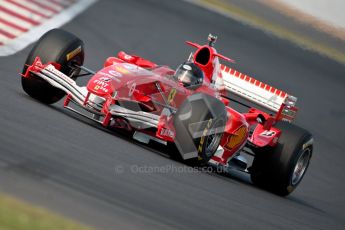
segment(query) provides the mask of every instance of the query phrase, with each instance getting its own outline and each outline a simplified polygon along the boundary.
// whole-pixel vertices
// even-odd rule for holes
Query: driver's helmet
[[[196,89],[202,85],[204,78],[204,74],[202,70],[195,64],[191,62],[185,62],[178,67],[173,78],[177,81],[183,84],[184,87],[191,89]]]

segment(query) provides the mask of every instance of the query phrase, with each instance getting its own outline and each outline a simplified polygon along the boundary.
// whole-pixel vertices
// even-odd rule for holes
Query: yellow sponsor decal
[[[97,84],[94,88],[94,90],[99,90],[100,88],[99,84],[98,86]]]
[[[200,154],[203,150],[203,145],[208,132],[210,128],[212,123],[212,119],[209,119],[207,124],[202,134],[198,148],[198,151]]]
[[[120,73],[123,74],[128,74],[131,72],[129,70],[121,66],[115,66],[115,70]]]
[[[287,190],[290,194],[294,189],[294,187],[290,185],[287,187]]]
[[[232,134],[228,140],[228,144],[227,142],[226,146],[228,149],[232,149],[243,143],[243,140],[246,138],[247,134],[247,128],[245,126],[241,126],[233,135]]]
[[[66,58],[68,62],[70,60],[82,51],[82,47],[80,45],[79,47],[67,54],[66,57]]]
[[[176,89],[174,88],[172,89],[171,90],[168,97],[168,103],[171,104],[171,103],[174,99],[176,94]]]
[[[313,138],[312,138],[309,140],[305,143],[304,142],[302,149],[303,147],[303,151],[304,150],[309,147],[313,145]]]

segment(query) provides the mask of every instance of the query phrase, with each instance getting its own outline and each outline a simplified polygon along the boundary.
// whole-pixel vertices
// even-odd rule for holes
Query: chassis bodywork
[[[97,72],[92,71],[83,66],[73,66],[93,76],[86,86],[78,86],[75,80],[61,72],[59,64],[55,63],[42,63],[38,56],[22,77],[29,78],[33,74],[55,87],[64,91],[67,95],[64,104],[65,108],[99,122],[105,127],[109,127],[133,131],[133,139],[146,143],[152,140],[165,145],[170,142],[176,144],[176,132],[173,118],[183,102],[192,96],[205,94],[215,98],[225,105],[227,119],[222,134],[219,147],[209,161],[213,164],[226,166],[233,157],[246,146],[252,148],[261,148],[267,146],[275,146],[281,134],[280,130],[274,127],[275,123],[281,120],[292,121],[297,111],[295,104],[297,98],[219,63],[219,59],[232,60],[217,53],[211,42],[207,45],[202,46],[191,42],[186,43],[197,48],[196,52],[189,58],[202,69],[205,75],[204,84],[196,90],[188,90],[170,77],[175,73],[172,69],[166,66],[160,66],[140,57],[120,52],[117,57],[110,57],[106,60],[102,69]],[[245,113],[240,113],[231,107],[232,98],[227,93],[233,93],[274,113],[270,114],[256,108],[251,108]],[[193,151],[179,152],[184,160],[198,157],[199,149],[196,145]],[[208,121],[207,119],[201,129],[192,131],[194,136],[204,138]],[[81,111],[86,111],[89,115]]]

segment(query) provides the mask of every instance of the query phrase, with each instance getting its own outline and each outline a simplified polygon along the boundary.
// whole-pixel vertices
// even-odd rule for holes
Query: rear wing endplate
[[[237,71],[224,65],[221,65],[221,71],[224,84],[226,91],[232,93],[248,100],[253,103],[263,107],[267,109],[272,112],[275,112],[277,120],[285,120],[291,122],[294,118],[298,109],[295,106],[297,98],[283,91],[273,87]]]

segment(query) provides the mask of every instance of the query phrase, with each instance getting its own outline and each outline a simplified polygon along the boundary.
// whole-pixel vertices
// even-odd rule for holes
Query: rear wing
[[[221,65],[221,70],[222,76],[226,91],[233,93],[254,103],[267,109],[272,112],[276,112],[276,120],[283,120],[291,122],[295,117],[297,110],[296,106],[297,98],[283,91],[266,84],[246,75],[224,65]]]

